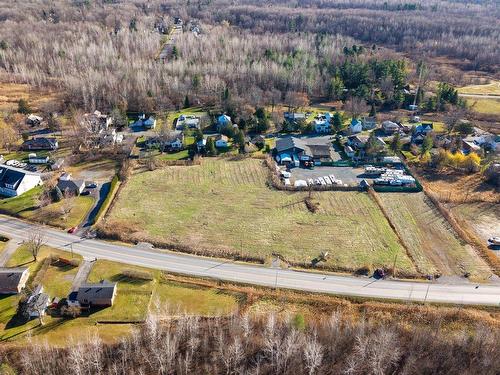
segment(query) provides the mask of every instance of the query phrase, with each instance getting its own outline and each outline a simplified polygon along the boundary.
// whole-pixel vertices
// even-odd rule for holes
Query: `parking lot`
[[[314,179],[320,177],[327,176],[333,174],[336,179],[340,179],[344,184],[351,185],[358,185],[362,179],[367,177],[363,175],[364,171],[364,168],[342,167],[318,166],[313,169],[299,168],[293,168],[290,170],[293,180],[303,180]]]

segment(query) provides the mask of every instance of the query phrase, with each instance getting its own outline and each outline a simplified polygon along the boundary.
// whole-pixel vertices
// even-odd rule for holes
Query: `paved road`
[[[103,241],[84,239],[54,229],[44,228],[47,235],[47,245],[57,248],[73,251],[89,258],[94,257],[178,273],[270,287],[286,288],[306,291],[372,298],[437,302],[443,303],[489,305],[500,306],[500,285],[482,285],[477,288],[472,284],[455,284],[451,285],[420,282],[382,280],[321,274],[269,268],[263,266],[235,263],[231,261],[222,261],[182,254],[135,248]],[[26,239],[28,231],[36,226],[16,219],[0,215],[0,233],[15,239]]]
[[[464,97],[472,98],[487,99],[500,99],[500,95],[496,95],[480,94],[470,94],[460,93],[457,95]]]

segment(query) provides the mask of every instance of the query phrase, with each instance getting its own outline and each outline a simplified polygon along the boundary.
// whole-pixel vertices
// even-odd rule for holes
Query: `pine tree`
[[[342,116],[339,112],[335,112],[332,119],[333,123],[333,127],[337,132],[341,130],[343,125],[343,121]]]
[[[184,108],[188,108],[192,105],[190,105],[190,101],[188,95],[186,95],[184,101]]]

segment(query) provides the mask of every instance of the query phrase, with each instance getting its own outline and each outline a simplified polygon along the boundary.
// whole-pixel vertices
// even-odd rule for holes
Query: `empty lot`
[[[308,264],[323,251],[329,251],[327,265],[340,268],[355,269],[365,266],[391,266],[397,254],[399,269],[415,273],[414,267],[382,213],[367,194],[355,192],[322,192],[313,194],[313,200],[320,204],[317,213],[310,213],[303,202],[308,193],[288,193],[269,189],[266,184],[267,171],[260,160],[250,159],[235,161],[216,159],[205,159],[202,165],[189,167],[170,167],[150,172],[140,172],[133,175],[122,190],[107,222],[119,232],[124,225],[135,230],[141,236],[185,245],[224,248],[269,260],[277,252],[292,262]]]
[[[381,199],[397,229],[401,234],[419,270],[425,273],[433,273],[437,272],[443,275],[463,275],[468,272],[474,278],[486,278],[491,275],[490,268],[474,251],[471,247],[458,239],[453,230],[436,208],[423,193],[404,194],[398,193],[385,193],[380,195]]]

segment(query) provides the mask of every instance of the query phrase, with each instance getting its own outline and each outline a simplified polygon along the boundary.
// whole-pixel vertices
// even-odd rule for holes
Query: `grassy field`
[[[457,89],[459,93],[468,94],[491,95],[500,95],[500,81],[494,81],[488,84],[472,85],[471,85],[463,87]]]
[[[61,209],[63,205],[63,201],[53,203],[41,208],[37,208],[37,198],[43,190],[43,187],[37,187],[29,191],[19,197],[4,199],[0,199],[0,211],[6,214],[18,216],[22,218],[45,223],[46,224],[63,228],[69,228],[77,225],[81,223],[93,205],[94,199],[89,196],[79,196],[74,198],[74,206],[65,221],[62,216]]]
[[[189,314],[212,315],[229,314],[237,308],[238,302],[235,295],[220,293],[213,289],[192,286],[163,280],[159,271],[102,260],[98,260],[94,266],[88,278],[88,282],[98,282],[102,280],[118,282],[117,295],[113,306],[91,314],[90,318],[96,321],[112,320],[117,321],[139,321],[144,319],[152,303],[168,307],[168,314]],[[122,273],[126,270],[130,270],[149,273],[154,280],[148,281],[129,278]]]
[[[26,99],[33,110],[35,111],[41,107],[45,103],[51,101],[55,101],[59,99],[57,93],[36,89],[26,84],[4,83],[0,83],[0,112],[17,111],[18,105],[18,101],[21,99]]]
[[[486,242],[488,239],[494,236],[500,236],[500,205],[498,204],[486,202],[479,202],[475,203],[466,203],[451,205],[451,209],[454,215],[460,219],[464,220],[473,228],[480,238]]]
[[[194,246],[201,245],[208,248],[230,249],[254,256],[270,259],[273,252],[279,253],[290,261],[308,264],[323,251],[328,251],[330,255],[326,265],[353,269],[364,266],[391,265],[396,254],[403,270],[414,271],[413,265],[398,242],[396,236],[376,205],[367,194],[355,192],[330,192],[314,193],[314,198],[319,204],[319,210],[314,214],[308,211],[304,203],[307,193],[290,193],[272,190],[266,186],[267,171],[259,160],[251,159],[236,161],[206,159],[201,166],[185,167],[170,167],[160,170],[135,174],[123,188],[108,221],[118,229],[121,224],[142,231],[138,234]],[[141,203],[137,205],[137,196],[148,196]]]
[[[498,115],[500,112],[500,98],[498,99],[484,98],[486,99],[478,98],[467,98],[467,102],[470,107],[475,111],[479,113],[490,114],[494,114]]]
[[[385,193],[379,195],[388,212],[391,219],[400,233],[419,269],[423,272],[432,274],[437,272],[444,275],[461,275],[468,273],[475,279],[488,278],[491,273],[487,265],[474,251],[471,247],[463,243],[457,238],[447,222],[423,193],[411,194]]]

